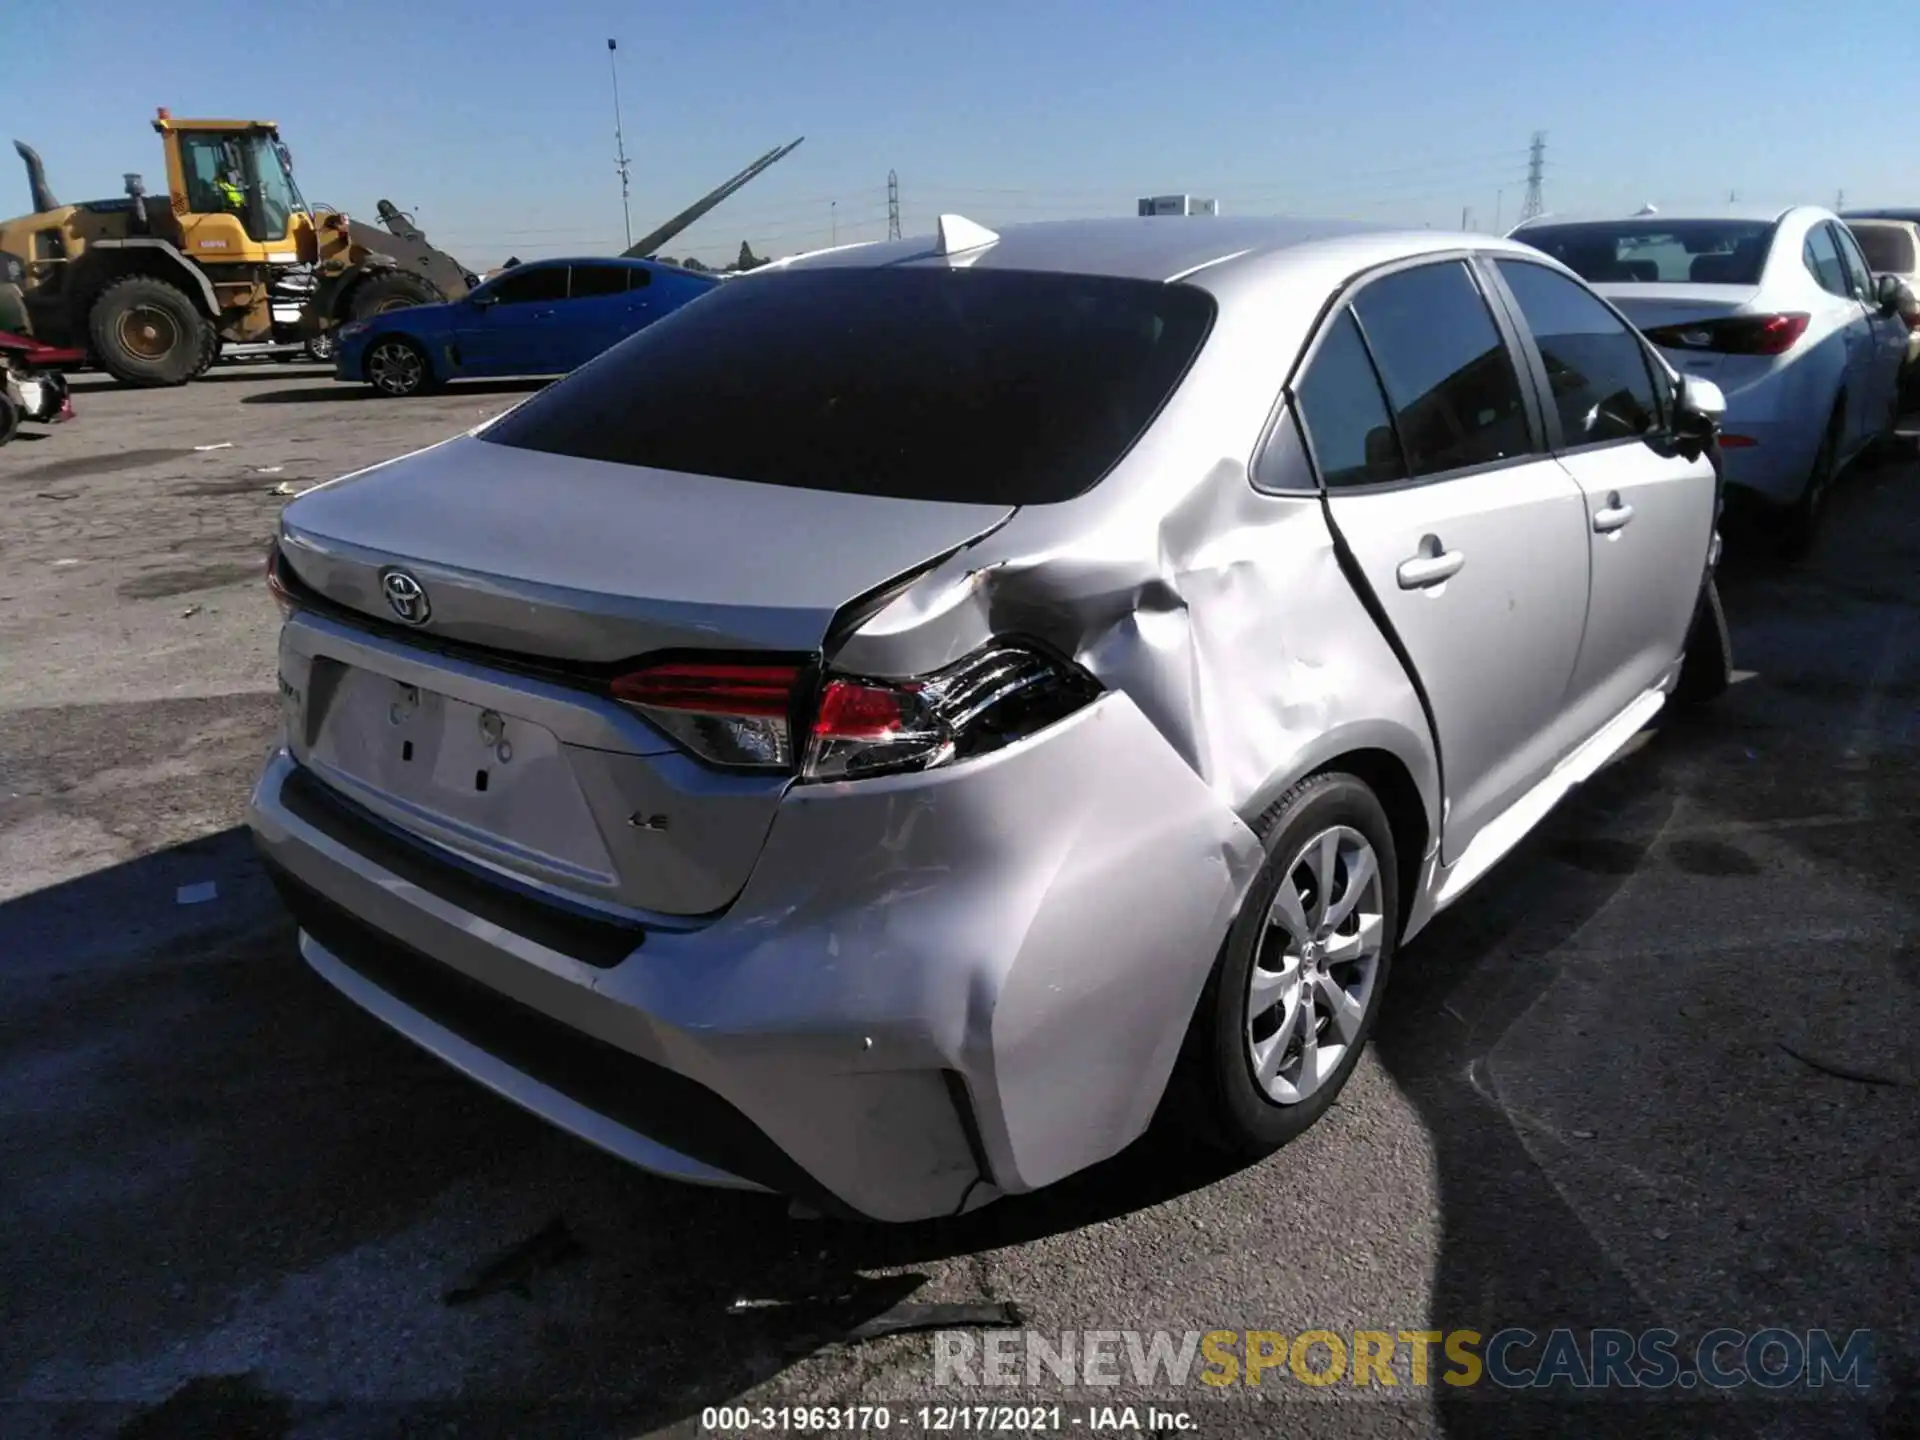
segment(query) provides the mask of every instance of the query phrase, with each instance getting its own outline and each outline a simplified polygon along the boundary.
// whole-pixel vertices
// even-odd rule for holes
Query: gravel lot
[[[1876,1331],[1876,1386],[1859,1395],[1522,1401],[1492,1388],[1306,1386],[1274,1374],[1262,1390],[1052,1391],[1071,1430],[1090,1402],[1190,1412],[1197,1434],[1895,1436],[1920,1425],[1920,467],[1908,452],[1850,476],[1816,558],[1793,571],[1730,553],[1725,588],[1743,679],[1710,714],[1668,721],[1587,787],[1401,959],[1379,1039],[1338,1108],[1307,1137],[1259,1167],[1223,1175],[1159,1137],[1069,1184],[951,1223],[891,1229],[789,1219],[782,1202],[660,1184],[548,1129],[412,1051],[308,974],[236,827],[275,720],[272,610],[258,576],[282,494],[477,424],[527,387],[469,387],[415,403],[378,403],[303,366],[228,367],[185,391],[128,392],[82,377],[76,422],[0,454],[0,1294],[0,1431],[45,1436],[631,1435],[695,1429],[711,1404],[967,1402],[1013,1395],[934,1389],[929,1336],[846,1342],[851,1327],[901,1301],[1014,1301],[1038,1330],[1327,1330],[1786,1327]],[[571,1242],[542,1247],[499,1292],[449,1305],[446,1291],[558,1218]],[[182,906],[178,890],[208,880],[216,898]]]

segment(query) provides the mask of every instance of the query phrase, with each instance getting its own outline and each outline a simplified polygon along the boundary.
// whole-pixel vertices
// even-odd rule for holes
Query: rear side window
[[[1876,273],[1912,274],[1917,268],[1915,247],[1911,232],[1895,225],[1855,225],[1849,228],[1862,250],[1869,268]]]
[[[1850,293],[1845,269],[1835,242],[1825,226],[1816,226],[1809,234],[1803,249],[1803,264],[1823,290],[1841,297],[1849,297]]]
[[[627,267],[605,265],[575,265],[571,271],[571,298],[582,299],[624,294],[628,288],[630,273],[646,273],[630,271]]]
[[[1351,312],[1343,311],[1329,325],[1321,345],[1295,387],[1297,405],[1321,479],[1329,489],[1401,480],[1408,476],[1389,410]]]
[[[1569,448],[1645,435],[1658,424],[1658,401],[1643,345],[1619,318],[1577,283],[1540,265],[1504,260],[1496,262],[1499,274],[1513,294],[1542,357],[1561,424],[1562,443]]]
[[[1413,475],[1422,476],[1523,456],[1533,449],[1522,396],[1509,351],[1478,288],[1463,263],[1455,261],[1397,272],[1365,286],[1352,304],[1391,402]]]
[[[925,500],[1017,505],[1059,502],[1086,491],[1126,454],[1176,388],[1212,326],[1213,299],[1195,287],[1104,277],[940,267],[803,269],[732,280],[636,334],[514,410],[484,433],[484,440],[528,450],[783,486]]]

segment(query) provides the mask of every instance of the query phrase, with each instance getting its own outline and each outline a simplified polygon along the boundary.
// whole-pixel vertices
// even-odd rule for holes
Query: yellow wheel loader
[[[166,195],[148,195],[140,174],[127,174],[124,198],[62,205],[52,196],[39,155],[18,140],[14,144],[27,166],[34,214],[0,223],[0,293],[0,311],[20,310],[31,335],[47,344],[85,348],[92,363],[128,385],[179,385],[205,372],[225,344],[259,343],[274,338],[273,291],[277,282],[298,271],[312,276],[301,329],[315,337],[341,323],[401,306],[458,299],[479,279],[430,244],[404,215],[384,200],[378,205],[385,231],[306,205],[294,181],[290,155],[271,120],[176,120],[163,107],[153,122],[165,149]]]

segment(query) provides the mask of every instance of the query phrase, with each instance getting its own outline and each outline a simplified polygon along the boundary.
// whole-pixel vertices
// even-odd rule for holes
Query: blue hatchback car
[[[381,395],[396,397],[420,394],[451,380],[465,378],[556,375],[571,371],[614,344],[718,286],[718,279],[669,265],[635,259],[595,258],[529,261],[495,277],[455,302],[399,308],[347,323],[338,330],[335,379],[369,384]]]

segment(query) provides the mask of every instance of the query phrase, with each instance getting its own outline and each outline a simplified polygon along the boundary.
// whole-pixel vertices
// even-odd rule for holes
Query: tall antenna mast
[[[617,69],[617,45],[615,39],[609,37],[607,41],[616,123],[616,170],[620,178],[624,225],[627,247],[631,248],[632,241],[629,197],[630,163],[624,147]]]
[[[888,177],[888,240],[897,240],[901,238],[901,222],[899,200],[899,183],[896,171],[890,170]]]

